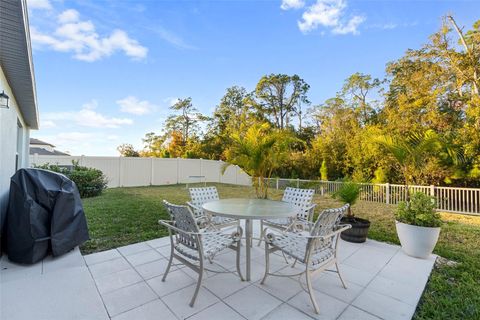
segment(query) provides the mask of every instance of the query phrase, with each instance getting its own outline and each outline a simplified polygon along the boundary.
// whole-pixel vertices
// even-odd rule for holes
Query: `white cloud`
[[[62,12],[57,18],[57,27],[52,34],[48,34],[38,31],[35,27],[31,27],[31,35],[32,41],[35,47],[47,47],[56,51],[65,52],[73,52],[74,59],[90,62],[96,61],[109,56],[118,51],[122,52],[126,55],[135,59],[142,59],[146,57],[148,52],[147,48],[139,44],[137,40],[130,38],[125,31],[119,29],[113,30],[109,36],[100,36],[96,31],[95,25],[89,20],[80,20],[79,12],[73,9],[69,9]]]
[[[299,9],[304,7],[305,3],[303,0],[282,0],[281,9],[285,10],[294,9]]]
[[[123,112],[138,115],[142,115],[147,114],[151,112],[156,109],[156,106],[148,101],[144,100],[140,100],[137,98],[133,96],[128,96],[125,98],[119,100],[115,102],[120,106],[120,111]]]
[[[117,128],[123,125],[129,125],[134,124],[132,120],[128,118],[122,118],[110,117],[103,115],[99,113],[94,110],[98,104],[94,99],[91,102],[84,104],[80,110],[76,112],[43,113],[43,118],[48,121],[62,121],[67,122],[69,121],[80,126],[102,128]]]
[[[52,9],[52,6],[49,0],[28,0],[27,3],[28,9],[41,9],[48,10]]]
[[[157,27],[150,29],[157,34],[164,40],[168,42],[176,47],[183,49],[195,50],[198,48],[185,42],[182,38],[168,30],[160,26],[157,26]]]
[[[344,25],[339,25],[335,27],[332,31],[334,34],[347,34],[351,33],[354,34],[358,34],[358,29],[359,25],[365,21],[365,18],[361,16],[354,16]]]
[[[79,21],[79,12],[73,9],[69,9],[64,11],[59,15],[58,16],[58,21],[60,24],[64,24],[72,22],[76,22]]]
[[[106,139],[110,141],[115,141],[119,140],[120,137],[117,135],[107,135]]]
[[[56,127],[56,123],[54,121],[50,120],[44,120],[46,121],[41,121],[40,124],[42,129],[47,129]]]
[[[302,32],[307,33],[321,27],[329,28],[333,34],[358,34],[358,27],[365,21],[365,17],[359,15],[355,15],[349,18],[344,17],[346,14],[347,4],[345,0],[318,0],[306,9],[302,15],[302,19],[298,23],[298,27]]]

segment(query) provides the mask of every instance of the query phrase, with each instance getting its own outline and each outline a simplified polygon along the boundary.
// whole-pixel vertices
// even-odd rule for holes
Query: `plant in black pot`
[[[339,200],[350,205],[348,209],[347,215],[342,218],[341,222],[344,224],[350,224],[353,228],[348,229],[341,233],[341,239],[349,242],[360,243],[365,242],[367,237],[370,225],[370,221],[357,217],[353,214],[352,207],[358,199],[360,194],[361,188],[359,184],[352,181],[344,181],[341,186],[333,195],[334,198]]]

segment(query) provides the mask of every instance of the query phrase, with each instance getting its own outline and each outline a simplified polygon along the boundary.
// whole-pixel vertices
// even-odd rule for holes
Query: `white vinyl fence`
[[[78,161],[79,165],[99,169],[105,174],[108,180],[108,187],[119,187],[161,185],[184,183],[203,182],[214,182],[241,185],[251,185],[251,181],[250,176],[237,166],[229,166],[222,175],[222,168],[226,162],[219,161],[199,159],[165,158],[104,157],[84,156],[51,156],[35,154],[29,157],[31,166],[45,164],[72,165],[72,161]],[[206,178],[194,178],[202,175]]]
[[[432,196],[436,199],[437,207],[438,211],[466,214],[480,215],[480,188],[467,188],[445,187],[441,187],[433,186],[409,186],[411,192],[423,192]],[[405,200],[405,189],[403,185],[391,184],[382,184],[362,183],[360,199],[366,201],[390,204],[396,204],[401,201]],[[314,188],[317,194],[331,194],[338,190],[343,183],[339,181],[325,181],[313,180],[291,179],[278,179],[274,178],[269,181],[270,187],[278,189],[283,189],[288,186],[304,188]]]
[[[118,157],[68,156],[48,156],[36,154],[30,157],[31,166],[45,164],[72,165],[72,161],[78,161],[80,165],[99,169],[108,177],[108,187],[163,185],[197,182],[201,181],[193,176],[204,176],[206,182],[213,182],[251,186],[251,177],[237,166],[229,166],[222,175],[222,169],[225,163],[220,161],[197,159],[167,158],[140,158]],[[428,186],[409,186],[412,192],[420,191],[432,196],[436,199],[438,211],[467,214],[480,215],[480,188],[463,188]],[[366,201],[390,204],[396,204],[401,201],[405,200],[405,190],[403,185],[362,183],[360,199]],[[332,194],[340,188],[342,182],[336,181],[328,181],[293,179],[282,179],[272,178],[269,182],[271,188],[282,189],[288,186],[316,189],[317,194]]]

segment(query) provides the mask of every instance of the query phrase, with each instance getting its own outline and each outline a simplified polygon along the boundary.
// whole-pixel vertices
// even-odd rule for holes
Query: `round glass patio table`
[[[217,200],[205,203],[202,207],[206,213],[213,215],[237,219],[245,219],[246,259],[246,280],[250,282],[251,257],[252,233],[252,220],[276,219],[293,217],[297,215],[298,209],[296,206],[286,202],[263,199],[246,199],[235,198],[231,199],[225,199]]]

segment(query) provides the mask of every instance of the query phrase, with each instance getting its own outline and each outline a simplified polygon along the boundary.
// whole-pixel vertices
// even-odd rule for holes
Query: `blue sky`
[[[273,73],[298,74],[310,84],[309,98],[315,105],[336,94],[346,77],[355,72],[369,73],[376,77],[383,77],[386,63],[400,57],[409,48],[418,48],[427,41],[429,35],[438,30],[442,16],[448,13],[453,14],[459,24],[468,28],[479,18],[480,1],[362,1],[330,0],[212,1],[54,0],[28,0],[41,126],[40,130],[32,132],[32,136],[56,144],[58,149],[77,155],[117,155],[116,146],[125,142],[141,148],[141,139],[148,131],[160,132],[170,104],[177,98],[192,97],[194,105],[205,114],[211,114],[228,86],[241,85],[252,91],[262,75]]]

